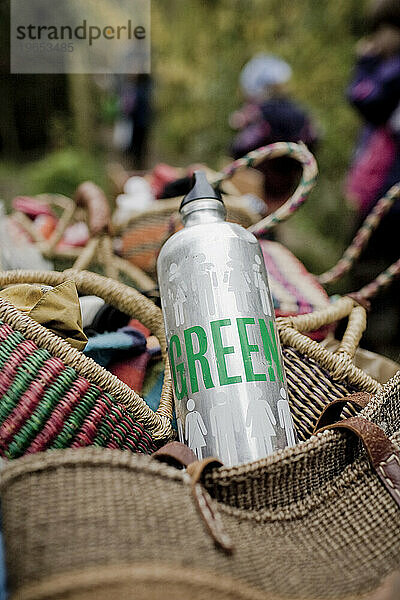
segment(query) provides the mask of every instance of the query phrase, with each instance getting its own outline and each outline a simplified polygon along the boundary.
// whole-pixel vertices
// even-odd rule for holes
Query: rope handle
[[[277,318],[277,326],[282,344],[293,348],[302,354],[318,362],[321,366],[329,371],[334,380],[345,381],[368,392],[375,393],[381,389],[381,384],[353,364],[352,360],[363,332],[366,327],[366,310],[355,300],[347,295],[340,298],[326,308],[312,313],[288,317]],[[349,317],[346,330],[338,349],[334,352],[328,350],[315,341],[306,336],[303,332],[314,331],[325,325],[332,323],[345,317]]]
[[[353,358],[366,327],[366,309],[369,299],[376,295],[379,291],[388,286],[400,273],[400,259],[399,259],[380,274],[371,282],[356,292],[342,297],[326,308],[310,313],[278,319],[279,326],[286,339],[289,335],[293,343],[300,344],[300,339],[296,334],[314,331],[328,324],[332,323],[345,317],[349,317],[348,325],[341,341],[334,354],[345,355]]]
[[[322,327],[333,323],[346,317],[349,317],[348,324],[340,345],[336,352],[338,354],[347,354],[351,359],[354,355],[366,326],[366,310],[352,298],[345,296],[339,299],[326,308],[314,312],[290,317],[285,317],[277,319],[280,333],[286,336],[286,332],[291,331],[298,334],[315,331]]]
[[[37,233],[32,225],[32,221],[23,213],[16,211],[13,214],[19,223],[28,234],[33,238],[34,242],[38,243],[40,250],[44,256],[51,255],[64,234],[67,228],[73,220],[77,208],[75,203],[71,198],[58,194],[41,194],[34,197],[40,202],[52,205],[62,210],[61,215],[56,225],[55,229],[48,240],[44,240],[41,235]]]
[[[316,160],[303,143],[282,142],[278,142],[257,149],[249,153],[245,156],[233,162],[222,170],[221,174],[213,181],[213,185],[219,185],[233,176],[238,170],[256,166],[266,159],[272,159],[284,156],[288,156],[300,162],[303,168],[303,172],[302,177],[297,188],[291,197],[278,209],[257,223],[248,228],[254,235],[259,236],[272,229],[278,224],[287,220],[307,199],[316,182],[318,171]]]
[[[321,284],[332,283],[336,281],[349,271],[359,257],[366,246],[373,232],[375,231],[382,219],[400,196],[400,182],[391,187],[388,191],[375,205],[357,232],[353,240],[335,266],[316,277]]]
[[[51,204],[62,209],[63,211],[54,231],[48,240],[39,240],[42,253],[46,255],[52,253],[61,239],[80,206],[85,212],[87,216],[87,223],[91,236],[98,236],[109,231],[111,216],[110,207],[107,199],[102,189],[91,181],[86,181],[79,185],[75,192],[73,199],[57,194],[43,194],[36,196],[37,200]],[[32,228],[22,221],[21,224],[31,236],[32,234]]]
[[[366,328],[366,301],[392,282],[394,278],[400,274],[400,259],[399,259],[367,285],[354,294],[341,297],[326,308],[312,313],[277,319],[278,330],[283,343],[316,360],[325,368],[329,369],[335,378],[343,378],[369,392],[376,392],[382,387],[379,383],[354,365],[352,361],[363,333]],[[321,345],[302,334],[306,332],[311,332],[345,317],[349,317],[347,327],[339,346],[334,353],[320,346]]]
[[[102,189],[91,181],[86,181],[79,185],[75,192],[74,197],[77,206],[83,207],[87,212],[87,217],[88,227],[91,234],[93,236],[99,235],[108,231],[111,219],[110,207],[107,199]]]
[[[366,285],[357,292],[357,295],[362,299],[367,300],[374,297],[377,293],[391,284],[394,279],[400,275],[400,259],[399,259],[391,265],[385,270],[376,277],[373,281]]]
[[[167,350],[167,346],[161,310],[151,301],[134,289],[119,282],[87,271],[78,271],[70,269],[63,272],[48,271],[8,271],[0,273],[0,288],[9,285],[23,283],[36,283],[55,286],[67,280],[73,280],[79,292],[86,295],[97,295],[116,308],[141,322],[156,335],[160,343],[162,356],[165,364],[164,380],[159,407],[155,413],[171,422],[173,414],[172,387]],[[138,398],[144,404],[143,400],[132,390],[110,375],[110,380],[119,382],[116,386],[111,386],[109,391],[120,401],[127,405],[126,398],[133,394],[131,401],[133,408]],[[73,350],[62,340],[57,338],[64,349],[63,356],[67,354],[65,350],[65,345],[69,351]],[[99,376],[104,378],[106,371],[100,367],[96,365]],[[78,353],[83,360],[89,360],[82,353]],[[38,325],[49,335],[54,335]],[[76,359],[75,353],[70,355]],[[154,412],[145,405],[149,411]]]

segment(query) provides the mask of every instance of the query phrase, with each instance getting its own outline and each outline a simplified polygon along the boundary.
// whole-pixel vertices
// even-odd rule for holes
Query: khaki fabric
[[[14,285],[0,291],[0,297],[5,299],[34,320],[68,342],[75,348],[82,351],[86,347],[87,339],[82,328],[82,316],[76,286],[73,280],[68,280],[55,287],[26,284]]]

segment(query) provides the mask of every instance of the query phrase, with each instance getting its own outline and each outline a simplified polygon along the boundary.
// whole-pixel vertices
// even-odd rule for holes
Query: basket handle
[[[365,391],[376,392],[381,387],[379,383],[354,366],[351,361],[357,349],[363,333],[366,328],[366,310],[364,305],[380,290],[391,283],[395,277],[400,274],[400,258],[396,262],[356,293],[341,297],[327,308],[311,313],[277,319],[278,329],[283,343],[288,345],[309,356],[318,360],[326,368],[333,370],[338,374],[345,375],[349,368],[349,376],[354,384],[362,384]],[[334,353],[327,350],[318,343],[303,335],[301,333],[313,331],[339,320],[348,316],[348,324],[339,346]]]
[[[284,156],[288,156],[300,162],[303,168],[303,174],[298,186],[293,195],[278,209],[257,223],[248,228],[254,235],[259,236],[272,229],[278,224],[283,222],[289,218],[307,199],[316,182],[318,171],[316,160],[303,143],[282,142],[278,142],[257,149],[252,151],[245,156],[235,161],[223,169],[221,175],[212,184],[218,185],[230,178],[234,173],[240,169],[252,167],[256,166],[266,159],[272,159]]]
[[[77,205],[86,209],[88,216],[88,224],[89,230],[92,235],[98,235],[104,232],[107,232],[110,224],[111,216],[109,204],[105,195],[102,189],[91,181],[86,181],[79,185],[74,194],[74,199]]]
[[[336,265],[327,271],[317,276],[318,281],[322,284],[332,283],[336,281],[349,271],[364,249],[374,231],[378,226],[382,219],[400,196],[400,183],[397,183],[389,189],[387,193],[377,202],[357,232],[354,238]]]
[[[151,301],[134,289],[116,281],[90,272],[84,271],[67,270],[63,272],[43,271],[8,271],[0,273],[0,287],[22,283],[38,283],[55,286],[72,279],[75,283],[79,292],[84,294],[100,296],[107,302],[130,316],[138,319],[156,335],[160,343],[162,355],[165,365],[164,381],[159,408],[155,414],[164,420],[164,429],[169,431],[173,413],[172,390],[172,383],[170,374],[166,340],[161,310]],[[47,340],[50,346],[54,347],[66,362],[71,361],[74,368],[85,370],[85,376],[96,375],[98,380],[103,382],[109,393],[130,409],[144,414],[151,427],[157,425],[153,412],[135,392],[94,362],[84,357],[82,353],[70,347],[62,340],[35,323],[31,327],[40,332],[41,338]],[[13,319],[23,318],[20,312],[13,309]],[[0,304],[11,306],[6,301]],[[27,320],[32,323],[31,319]]]
[[[310,313],[289,317],[278,318],[278,322],[281,324],[280,331],[291,330],[299,334],[317,330],[322,327],[333,323],[346,317],[350,317],[341,343],[336,353],[346,353],[351,359],[354,355],[366,326],[366,310],[352,298],[344,296],[326,308]]]
[[[400,274],[400,259],[399,259],[391,265],[385,270],[376,277],[373,281],[366,285],[354,294],[362,300],[368,300],[374,297],[377,293],[391,284],[395,278],[397,278]]]
[[[282,343],[291,347],[313,359],[317,360],[321,366],[331,371],[334,378],[346,378],[351,384],[360,386],[363,390],[374,393],[381,389],[381,384],[355,366],[352,360],[363,332],[366,327],[366,310],[353,298],[346,296],[340,298],[327,308],[312,313],[290,317],[277,318],[277,326]],[[317,342],[302,334],[302,332],[312,331],[341,319],[345,317],[349,317],[346,330],[338,349],[334,352],[327,350]]]
[[[31,220],[27,218],[25,214],[18,211],[13,213],[18,222],[39,246],[41,253],[45,256],[50,257],[53,253],[55,248],[61,239],[67,228],[71,222],[76,212],[76,204],[72,199],[60,194],[41,194],[35,197],[40,201],[49,205],[53,205],[61,209],[62,213],[58,221],[55,229],[48,240],[44,240],[41,235],[37,233],[32,225]]]

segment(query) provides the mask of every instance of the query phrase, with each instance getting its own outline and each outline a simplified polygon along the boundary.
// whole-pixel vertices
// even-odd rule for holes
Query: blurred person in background
[[[150,74],[140,74],[138,75],[130,75],[123,77],[120,83],[119,96],[119,105],[121,117],[116,123],[114,131],[114,145],[120,150],[125,152],[129,163],[128,167],[131,168],[141,170],[146,167],[146,160],[148,149],[148,141],[152,120],[153,113],[152,108],[152,80]]]
[[[230,115],[230,126],[238,131],[231,148],[231,153],[235,159],[259,147],[279,141],[304,142],[311,151],[315,150],[318,137],[315,126],[307,112],[289,97],[287,85],[292,75],[292,70],[289,64],[280,58],[273,55],[261,53],[253,57],[244,67],[240,74],[239,84],[246,103],[241,108]],[[290,197],[296,188],[302,172],[302,167],[296,160],[286,157],[263,161],[257,168],[263,175],[263,199],[267,205],[268,214],[277,209]]]
[[[345,192],[347,199],[357,210],[357,228],[377,201],[394,184],[400,181],[400,0],[375,0],[370,3],[367,15],[369,35],[361,39],[356,46],[357,57],[353,75],[347,91],[348,100],[361,116],[364,122],[347,179]],[[354,285],[358,288],[371,280],[378,273],[400,257],[400,246],[398,239],[400,228],[400,202],[398,199],[372,236],[367,249],[356,268]],[[389,350],[398,359],[396,347],[400,349],[400,284],[398,283],[375,302],[365,340],[368,348],[385,353]]]

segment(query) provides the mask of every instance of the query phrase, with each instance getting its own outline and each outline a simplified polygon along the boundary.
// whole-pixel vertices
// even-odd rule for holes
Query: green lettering
[[[265,356],[268,363],[268,373],[271,381],[276,381],[275,374],[271,364],[273,363],[279,379],[283,382],[283,375],[277,343],[276,336],[274,328],[274,324],[272,320],[268,320],[269,331],[264,319],[259,319],[259,323]]]
[[[176,365],[173,350],[174,345],[176,349],[176,358],[180,358],[182,354],[181,345],[178,335],[173,335],[170,340],[169,349],[169,356],[176,398],[180,401],[187,393],[187,387],[184,364],[183,361]],[[179,392],[177,378],[177,373],[181,374],[180,375],[181,389]]]
[[[184,330],[184,335],[190,380],[191,389],[192,393],[196,392],[199,390],[196,366],[196,362],[199,362],[201,369],[204,385],[206,389],[213,388],[214,386],[211,376],[209,364],[207,359],[204,355],[208,347],[206,332],[201,326],[194,326]],[[199,348],[198,352],[194,352],[192,336],[194,333],[197,337]]]
[[[255,324],[255,318],[237,318],[237,325],[240,341],[242,354],[246,377],[246,381],[266,381],[266,374],[260,373],[254,373],[252,361],[251,357],[251,353],[259,352],[259,348],[258,345],[250,344],[248,339],[246,326]]]
[[[227,385],[241,382],[242,380],[241,376],[228,376],[227,372],[227,368],[225,360],[225,354],[232,354],[236,351],[233,346],[223,346],[221,334],[221,327],[231,325],[231,319],[224,319],[211,322],[211,329],[213,340],[216,359],[218,373],[220,385]]]

